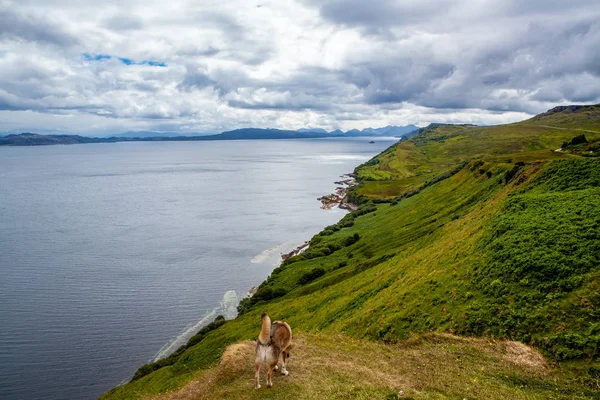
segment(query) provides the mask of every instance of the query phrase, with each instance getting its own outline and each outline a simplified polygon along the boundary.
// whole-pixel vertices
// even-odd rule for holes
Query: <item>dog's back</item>
[[[292,338],[292,331],[289,325],[285,322],[279,321],[275,321],[271,326],[271,339],[272,345],[278,347],[282,351],[286,351],[290,347]]]

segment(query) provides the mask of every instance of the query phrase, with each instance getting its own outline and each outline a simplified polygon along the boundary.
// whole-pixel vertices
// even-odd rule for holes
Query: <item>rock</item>
[[[357,206],[348,202],[348,192],[351,187],[357,185],[356,175],[352,173],[340,176],[345,179],[334,182],[337,186],[334,193],[317,198],[322,204],[321,209],[331,209],[337,206],[340,208],[352,211],[357,209]]]
[[[290,258],[301,253],[303,251],[309,246],[309,242],[305,241],[302,245],[299,246],[295,249],[288,253],[286,253],[281,255],[282,261],[285,261]]]

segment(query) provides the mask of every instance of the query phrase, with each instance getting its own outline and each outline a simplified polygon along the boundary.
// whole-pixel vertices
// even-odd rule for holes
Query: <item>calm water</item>
[[[130,377],[139,366],[176,348],[201,326],[219,313],[234,317],[237,298],[262,281],[278,262],[280,253],[291,250],[325,226],[340,220],[343,210],[321,211],[316,198],[335,189],[334,180],[393,143],[381,140],[369,145],[368,139],[316,139],[259,141],[132,143],[0,148],[0,399],[91,399]]]

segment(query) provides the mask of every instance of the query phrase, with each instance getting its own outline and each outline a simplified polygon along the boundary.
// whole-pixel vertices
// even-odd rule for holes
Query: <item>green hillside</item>
[[[308,250],[277,267],[252,298],[242,301],[239,317],[232,321],[217,320],[167,359],[140,369],[135,380],[106,394],[105,398],[134,398],[177,390],[194,381],[172,398],[396,398],[400,389],[414,399],[471,398],[599,398],[600,371],[600,171],[600,106],[559,109],[520,123],[488,127],[439,125],[422,129],[416,138],[394,145],[356,170],[361,183],[350,194],[361,207],[311,239]],[[252,391],[251,352],[242,342],[256,338],[262,311],[289,322],[299,340],[290,362],[291,379],[277,378],[273,390]],[[510,345],[529,350],[525,356],[510,359]],[[228,346],[226,355],[238,349],[238,361],[230,363],[220,357]],[[338,362],[341,356],[350,359],[335,371],[325,365]],[[321,357],[322,373],[307,361]],[[528,347],[504,339],[526,343],[541,352],[548,362]],[[378,362],[395,364],[391,369],[377,370]],[[457,360],[467,363],[458,374]],[[352,378],[360,366],[362,379]],[[439,379],[414,379],[422,375]]]

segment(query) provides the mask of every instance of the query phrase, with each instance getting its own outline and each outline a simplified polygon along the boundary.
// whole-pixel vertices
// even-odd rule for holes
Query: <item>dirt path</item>
[[[577,131],[593,133],[600,133],[600,131],[588,130],[584,129],[572,128],[568,128],[558,127],[547,125],[536,124],[535,126],[543,127],[548,128],[560,130]]]

